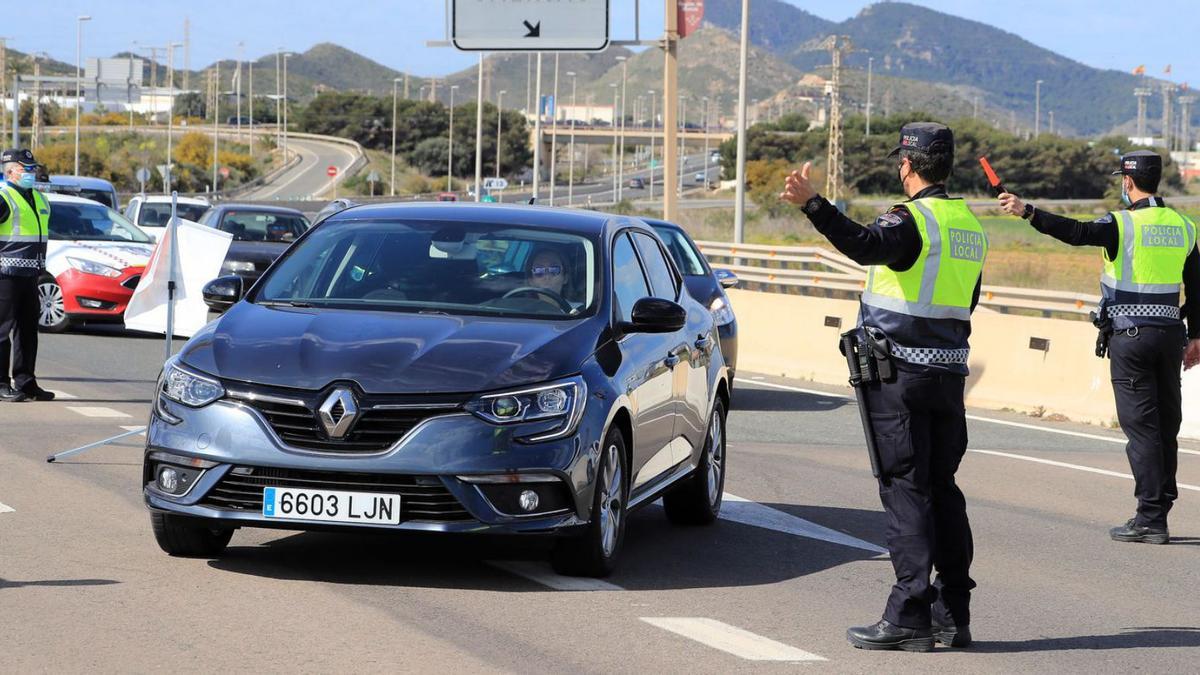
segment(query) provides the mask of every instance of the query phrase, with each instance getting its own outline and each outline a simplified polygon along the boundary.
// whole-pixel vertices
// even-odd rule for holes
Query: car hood
[[[598,343],[590,320],[563,322],[402,313],[315,309],[274,308],[241,302],[190,340],[180,356],[185,364],[224,379],[311,390],[321,389],[335,381],[355,381],[367,394],[469,393],[542,382],[573,374]]]
[[[126,269],[132,267],[145,267],[155,247],[151,244],[128,242],[50,240],[47,246],[47,259],[53,259],[68,256],[102,264],[119,269]]]

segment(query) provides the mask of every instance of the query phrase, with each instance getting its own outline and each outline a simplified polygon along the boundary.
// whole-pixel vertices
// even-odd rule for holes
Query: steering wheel
[[[506,299],[523,295],[539,295],[548,299],[560,309],[565,314],[570,314],[574,309],[570,304],[557,293],[549,289],[530,286],[526,286],[513,289],[504,294],[501,299]]]

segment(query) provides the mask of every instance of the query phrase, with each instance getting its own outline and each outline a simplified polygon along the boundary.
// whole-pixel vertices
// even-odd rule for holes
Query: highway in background
[[[39,365],[42,384],[63,394],[55,403],[0,404],[0,660],[9,671],[126,671],[278,671],[300,664],[313,671],[784,672],[801,665],[812,672],[1184,672],[1200,655],[1200,452],[1190,443],[1180,458],[1181,497],[1172,515],[1172,546],[1114,544],[1106,531],[1133,513],[1132,483],[1118,433],[972,410],[970,449],[959,474],[975,533],[974,649],[920,655],[857,651],[843,637],[846,626],[876,621],[894,576],[882,548],[885,523],[863,448],[858,413],[847,391],[740,373],[729,423],[727,499],[722,520],[710,528],[671,528],[656,505],[632,515],[621,567],[606,581],[559,578],[544,561],[545,543],[432,537],[240,530],[223,558],[211,560],[169,558],[155,545],[141,495],[141,436],[49,465],[43,457],[144,424],[162,357],[162,340],[98,328],[81,333],[43,336]]]
[[[296,200],[315,199],[331,192],[331,179],[326,172],[329,166],[337,167],[339,177],[343,177],[358,158],[358,153],[350,146],[343,143],[288,137],[288,149],[300,157],[300,162],[270,182],[237,195],[236,200]]]

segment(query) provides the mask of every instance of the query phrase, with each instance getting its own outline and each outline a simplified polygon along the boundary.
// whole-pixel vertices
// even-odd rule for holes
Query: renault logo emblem
[[[330,438],[339,439],[345,436],[359,415],[359,408],[352,392],[344,388],[339,388],[331,392],[319,409],[318,416],[322,426]]]

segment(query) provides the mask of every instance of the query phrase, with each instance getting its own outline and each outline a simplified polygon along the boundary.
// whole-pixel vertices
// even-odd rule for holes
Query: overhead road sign
[[[525,0],[519,3],[508,0],[452,0],[451,40],[455,47],[464,51],[603,51],[609,44],[610,0]]]
[[[483,189],[491,191],[494,190],[498,191],[506,189],[509,185],[508,181],[503,178],[485,178],[483,181]]]

